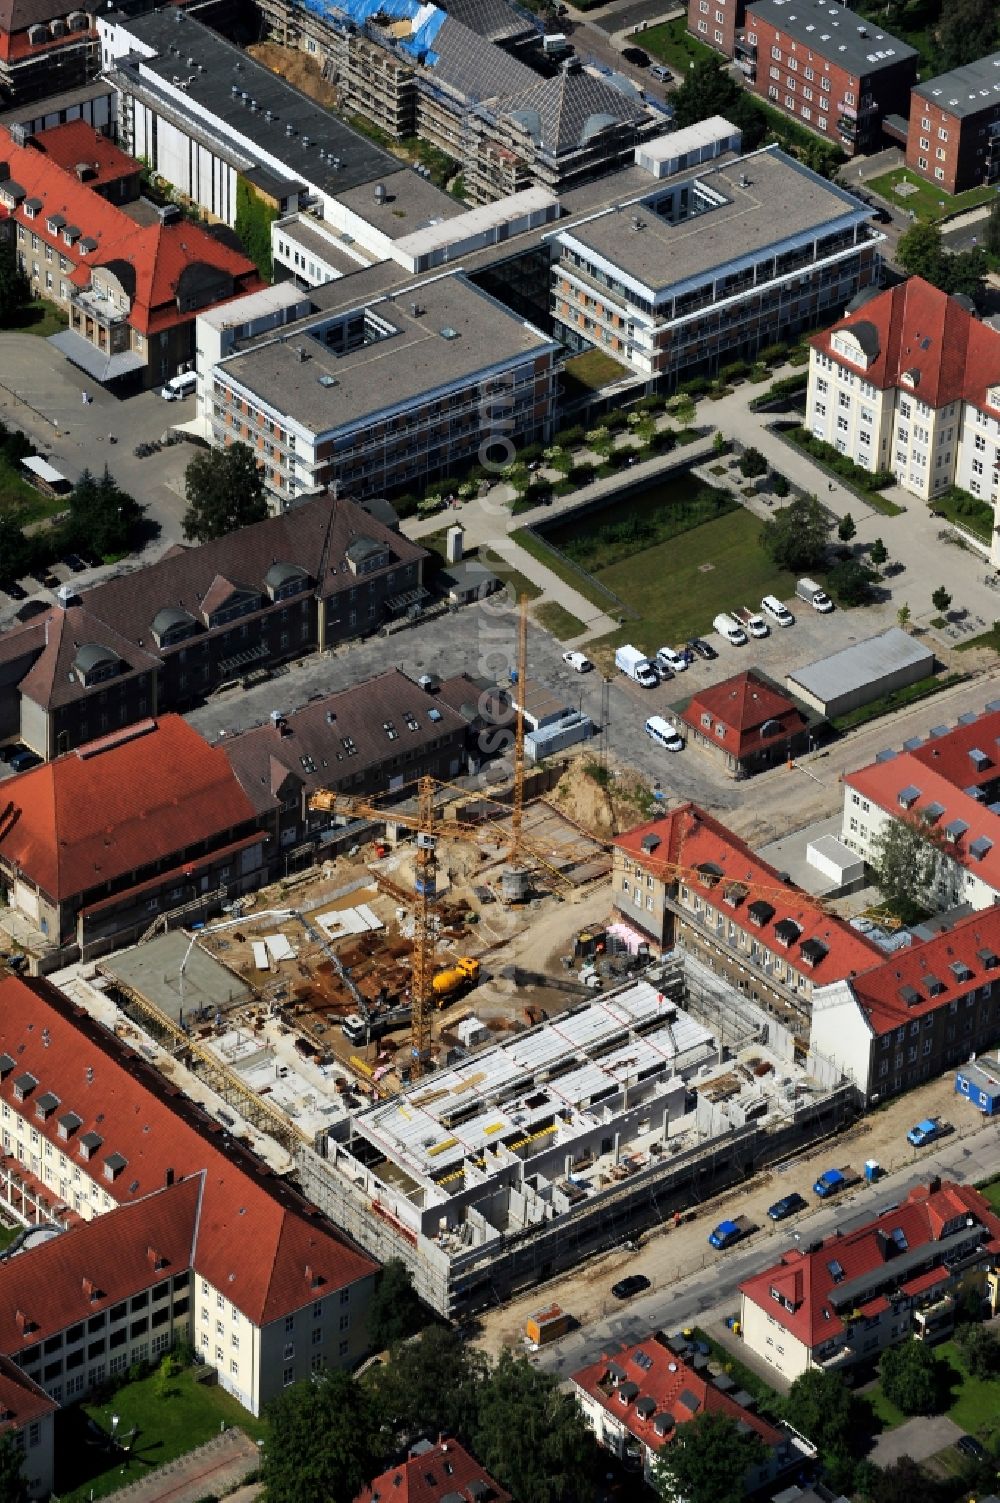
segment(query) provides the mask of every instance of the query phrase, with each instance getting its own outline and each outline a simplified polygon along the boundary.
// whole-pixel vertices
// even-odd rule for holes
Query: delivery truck
[[[660,681],[658,672],[649,659],[634,646],[627,644],[616,649],[615,658],[616,667],[633,681],[646,688],[655,687]]]
[[[811,578],[803,578],[797,581],[795,594],[798,598],[809,604],[820,613],[827,613],[833,610],[833,603],[825,591]]]

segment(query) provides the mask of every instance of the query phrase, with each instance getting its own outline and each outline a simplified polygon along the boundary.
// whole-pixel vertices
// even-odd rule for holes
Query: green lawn
[[[523,594],[530,600],[535,600],[543,593],[542,589],[525,575],[517,570],[503,558],[485,549],[478,552],[478,558],[500,578],[519,599]]]
[[[22,527],[67,510],[66,497],[58,498],[47,496],[27,482],[19,465],[12,464],[0,453],[0,512],[12,517]]]
[[[1000,1212],[1000,1175],[987,1181],[978,1183],[976,1187],[989,1203],[994,1211]]]
[[[632,41],[652,56],[666,63],[672,70],[676,70],[679,80],[683,79],[692,63],[707,58],[714,58],[720,55],[688,33],[684,16],[669,21],[633,34]]]
[[[586,629],[585,624],[558,602],[552,601],[541,605],[532,613],[542,626],[560,641],[564,641],[580,636]]]
[[[88,1503],[88,1499],[104,1497],[211,1439],[224,1423],[226,1427],[239,1426],[255,1439],[265,1436],[266,1426],[248,1414],[231,1396],[215,1385],[196,1383],[190,1368],[171,1380],[168,1397],[161,1396],[157,1374],[124,1386],[105,1404],[68,1408],[57,1417],[56,1445],[57,1467],[56,1487],[62,1503]],[[87,1418],[91,1419],[108,1434],[112,1433],[111,1414],[120,1416],[117,1434],[124,1437],[137,1425],[131,1458],[122,1473],[121,1457],[109,1463],[108,1454],[87,1439]]]
[[[542,564],[600,610],[613,612],[616,604],[613,598],[599,587],[589,575],[574,568],[529,528],[520,528],[510,535],[525,552]],[[543,592],[534,586],[535,597]]]
[[[947,1390],[947,1401],[941,1412],[952,1420],[962,1430],[989,1445],[1000,1439],[1000,1379],[980,1379],[971,1375],[963,1362],[958,1346],[954,1341],[947,1341],[934,1349],[943,1388]],[[883,1395],[880,1382],[876,1382],[870,1389],[865,1389],[864,1397],[869,1400],[884,1430],[894,1428],[908,1419]]]
[[[640,614],[613,634],[593,644],[594,652],[608,662],[617,646],[627,641],[648,652],[710,630],[715,614],[744,604],[756,605],[767,592],[783,598],[793,595],[796,576],[775,567],[760,545],[761,520],[741,507],[597,573],[595,577],[625,600],[635,603]]]
[[[564,387],[567,398],[595,391],[617,382],[629,373],[627,368],[599,349],[594,349],[572,357],[563,366]]]
[[[0,1250],[6,1249],[18,1234],[21,1229],[17,1224],[9,1226],[5,1224],[0,1224]]]
[[[68,317],[56,304],[43,298],[38,298],[27,304],[18,317],[7,328],[14,331],[31,333],[43,337],[47,337],[68,327]]]
[[[992,203],[997,196],[995,187],[991,186],[973,189],[959,195],[950,195],[938,186],[929,183],[908,168],[899,168],[880,176],[863,180],[865,188],[882,196],[888,202],[905,210],[913,210],[920,221],[933,221],[985,203]],[[901,196],[894,191],[896,184],[901,182],[909,183],[918,191]]]
[[[966,529],[986,544],[991,541],[994,528],[994,514],[991,504],[953,486],[949,491],[931,501],[930,508],[933,515],[941,515],[958,526]]]
[[[930,675],[914,683],[892,692],[870,703],[832,719],[831,723],[838,732],[844,732],[930,696],[965,679],[969,675],[954,673],[941,678]]]

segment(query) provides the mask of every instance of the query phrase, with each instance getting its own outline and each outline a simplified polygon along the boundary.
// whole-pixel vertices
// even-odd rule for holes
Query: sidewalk
[[[210,1495],[222,1497],[237,1487],[260,1466],[260,1453],[254,1441],[239,1428],[230,1428],[202,1446],[143,1476],[113,1494],[117,1503],[196,1503]]]

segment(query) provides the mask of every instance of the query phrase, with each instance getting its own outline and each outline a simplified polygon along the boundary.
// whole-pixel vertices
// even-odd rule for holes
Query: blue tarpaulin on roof
[[[377,15],[396,21],[409,20],[412,24],[410,35],[395,38],[402,49],[432,66],[439,60],[431,49],[434,39],[446,19],[446,13],[435,5],[414,0],[340,0],[334,5],[328,0],[299,0],[305,9],[315,14],[334,19],[340,16],[360,27]]]

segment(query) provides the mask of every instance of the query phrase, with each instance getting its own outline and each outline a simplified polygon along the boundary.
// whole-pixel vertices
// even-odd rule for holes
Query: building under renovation
[[[643,979],[470,1056],[386,1099],[339,1118],[297,1153],[297,1172],[307,1195],[379,1259],[403,1258],[422,1297],[442,1314],[461,1315],[506,1297],[634,1233],[685,1212],[739,1177],[842,1125],[854,1109],[852,1093],[832,1068],[811,1057],[807,1072],[795,1064],[794,1039],[781,1026],[686,954],[668,955],[653,981]]]

